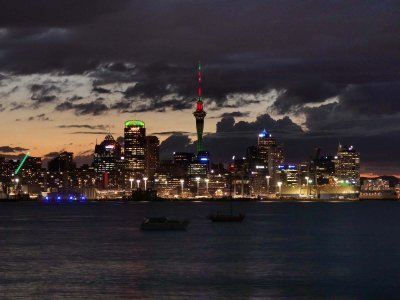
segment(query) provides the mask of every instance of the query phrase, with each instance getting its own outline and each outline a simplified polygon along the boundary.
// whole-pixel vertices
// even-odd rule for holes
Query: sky
[[[130,119],[145,120],[147,133],[157,135],[161,141],[162,158],[170,158],[173,151],[193,150],[196,139],[193,112],[195,108],[197,62],[201,61],[203,66],[203,93],[206,111],[204,144],[214,161],[227,161],[232,155],[243,156],[247,146],[257,144],[257,133],[266,128],[284,146],[287,163],[305,161],[314,155],[316,147],[321,148],[323,156],[335,154],[338,144],[351,144],[361,152],[362,174],[367,175],[400,175],[400,1],[328,1],[186,0],[141,1],[131,0],[108,1],[104,0],[20,0],[0,1],[0,155],[14,157],[26,152],[47,159],[64,150],[74,152],[78,163],[90,162],[96,141],[100,143],[109,131],[117,138],[123,136],[123,121]]]

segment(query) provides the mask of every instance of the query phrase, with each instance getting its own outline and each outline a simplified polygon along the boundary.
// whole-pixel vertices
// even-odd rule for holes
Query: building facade
[[[132,178],[140,178],[144,176],[145,168],[145,155],[146,139],[146,135],[145,122],[138,120],[129,120],[124,123],[124,156],[125,168]]]

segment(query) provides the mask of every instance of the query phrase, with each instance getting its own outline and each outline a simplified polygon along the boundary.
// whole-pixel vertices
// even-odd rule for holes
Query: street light
[[[208,187],[209,179],[207,178],[205,179],[206,185],[206,191],[208,195],[208,189],[209,185]]]
[[[139,189],[140,185],[140,179],[137,179],[136,181],[137,185],[137,189]]]
[[[146,177],[143,178],[144,182],[144,189],[146,192],[147,188],[147,182],[148,178]]]
[[[200,177],[196,177],[195,179],[197,183],[197,190],[196,193],[198,197],[199,195],[199,189]]]
[[[183,193],[184,183],[184,179],[180,179],[181,189],[181,198],[183,198]]]
[[[279,189],[279,197],[281,197],[281,192],[282,182],[280,181],[276,183],[278,184],[277,185]]]
[[[305,177],[306,181],[306,197],[308,197],[308,192],[309,178],[308,176]]]
[[[15,178],[14,182],[15,180],[15,190],[19,189],[18,188],[19,178]]]
[[[266,177],[267,181],[267,194],[269,194],[269,181],[271,176],[267,175]]]
[[[133,185],[133,183],[134,179],[133,178],[129,178],[130,183],[130,187],[132,191]]]

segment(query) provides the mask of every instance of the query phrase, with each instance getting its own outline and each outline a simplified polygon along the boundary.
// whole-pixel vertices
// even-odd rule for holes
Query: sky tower
[[[202,140],[204,125],[204,119],[206,115],[206,113],[203,109],[203,102],[201,86],[202,76],[201,64],[199,61],[198,70],[198,94],[196,106],[196,111],[192,114],[194,115],[196,120],[197,140],[197,153],[198,155],[199,151],[203,151],[203,145]]]

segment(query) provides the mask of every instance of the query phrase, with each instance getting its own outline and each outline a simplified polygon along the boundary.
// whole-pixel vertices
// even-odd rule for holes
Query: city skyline
[[[273,3],[258,1],[229,3],[230,10],[226,10],[227,2],[183,4],[173,1],[158,4],[132,1],[80,3],[73,1],[58,1],[56,7],[48,1],[31,3],[8,2],[0,14],[0,112],[1,156],[21,156],[29,150],[32,156],[49,157],[63,150],[74,152],[79,163],[91,161],[96,142],[111,132],[116,139],[122,136],[124,122],[130,118],[146,121],[148,134],[157,135],[161,143],[162,156],[169,157],[173,151],[192,150],[197,137],[193,117],[196,93],[196,63],[201,60],[204,72],[202,79],[204,103],[207,110],[203,139],[205,149],[210,151],[213,159],[220,161],[224,156],[218,144],[227,145],[227,157],[245,151],[241,144],[255,144],[258,133],[265,128],[284,142],[290,162],[308,159],[320,147],[323,155],[332,154],[339,143],[352,144],[362,153],[361,171],[363,175],[400,175],[399,138],[400,107],[397,99],[400,89],[398,46],[399,20],[395,13],[400,5],[395,1],[387,1],[374,5],[355,3],[350,7],[344,0],[333,3],[298,3],[292,0]]]

